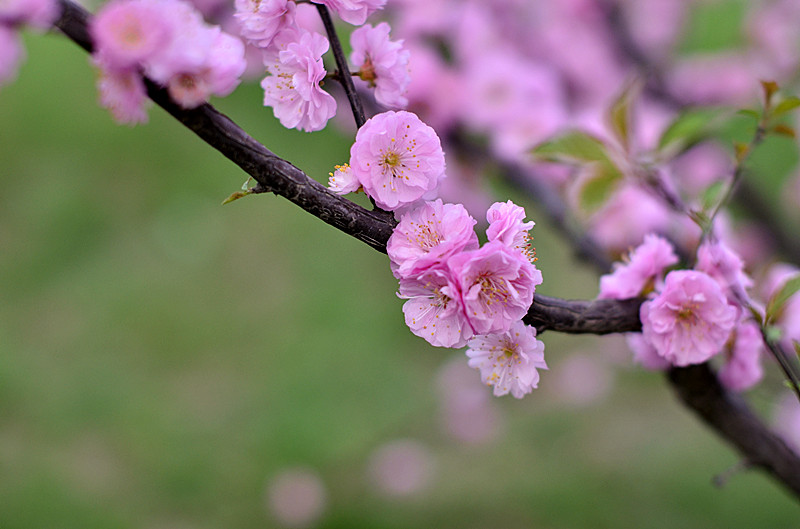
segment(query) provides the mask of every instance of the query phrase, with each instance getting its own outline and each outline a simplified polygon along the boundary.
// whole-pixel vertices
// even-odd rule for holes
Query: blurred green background
[[[630,367],[622,341],[544,335],[550,372],[543,372],[539,390],[522,400],[477,398],[490,426],[469,439],[448,429],[446,389],[466,362],[462,353],[432,348],[406,330],[386,257],[319,221],[279,197],[260,195],[222,207],[220,202],[243,184],[244,174],[155,107],[146,126],[120,127],[97,105],[93,71],[84,52],[58,35],[25,35],[29,55],[17,82],[0,90],[0,528],[250,528],[283,526],[274,504],[276,475],[299,467],[315,475],[326,496],[319,515],[305,524],[316,527],[695,528],[799,527],[800,510],[780,488],[759,473],[735,474],[722,490],[712,487],[711,478],[736,464],[738,457],[677,403],[660,376]],[[329,131],[310,135],[282,129],[261,103],[258,86],[250,83],[217,105],[269,148],[323,181],[334,164],[347,160],[350,140]],[[596,294],[596,276],[578,263],[529,204],[529,217],[536,219],[536,246],[545,279],[539,293],[588,299]],[[414,489],[399,493],[374,476],[378,450],[399,439],[413,440],[429,470]],[[770,390],[755,390],[751,400],[765,410],[774,398]],[[480,395],[488,395],[476,373],[469,373]]]

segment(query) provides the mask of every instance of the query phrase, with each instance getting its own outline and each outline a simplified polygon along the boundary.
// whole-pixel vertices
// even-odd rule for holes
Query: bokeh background
[[[461,352],[433,348],[407,331],[386,257],[326,225],[279,197],[259,195],[221,207],[222,200],[241,186],[245,175],[158,109],[151,110],[149,124],[133,128],[117,126],[96,103],[95,76],[85,53],[59,35],[24,35],[29,56],[16,83],[0,90],[0,526],[4,528],[113,528],[174,529],[298,527],[713,528],[798,527],[800,511],[787,494],[758,472],[734,473],[720,490],[711,480],[737,464],[737,456],[676,402],[662,376],[632,367],[622,339],[543,335],[550,371],[542,373],[540,388],[523,400],[492,398]],[[333,165],[347,160],[351,138],[332,130],[311,134],[284,130],[261,104],[258,85],[250,82],[216,105],[272,150],[324,182]],[[545,280],[538,292],[568,298],[590,298],[597,294],[597,276],[574,258],[530,202],[514,196],[536,221],[535,242]],[[743,2],[732,2],[732,11],[699,11],[688,46],[735,45]],[[778,392],[768,385],[749,394],[754,405],[768,414]]]

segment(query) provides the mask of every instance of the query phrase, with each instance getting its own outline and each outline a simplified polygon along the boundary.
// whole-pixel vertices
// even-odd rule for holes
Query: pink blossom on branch
[[[405,96],[410,80],[408,65],[410,53],[403,48],[403,41],[393,41],[389,40],[390,26],[384,22],[374,27],[367,25],[360,27],[352,33],[350,38],[352,50],[351,60],[361,79],[367,82],[370,87],[374,87],[376,100],[384,106],[404,108],[408,104],[408,100]]]
[[[370,15],[384,6],[387,0],[310,0],[314,3],[323,4],[335,12],[344,21],[354,25],[362,25]]]
[[[270,74],[261,83],[264,93],[264,104],[273,108],[274,114],[286,128],[295,128],[309,132],[323,129],[336,111],[336,101],[332,96],[323,90],[320,85],[326,74],[322,59],[329,46],[327,39],[318,33],[304,32],[298,35],[293,32],[287,32],[287,37],[295,37],[277,51],[265,54],[265,63]]]
[[[660,236],[653,234],[649,234],[644,237],[644,242],[628,254],[627,263],[616,263],[613,273],[604,275],[600,278],[600,290],[599,299],[624,299],[636,297],[648,293],[647,290],[656,286],[666,268],[677,263],[678,259],[671,244]]]
[[[99,95],[99,102],[102,107],[107,108],[118,123],[134,125],[134,124],[147,122],[148,117],[146,109],[149,102],[143,80],[138,71],[133,69],[125,69],[119,70],[105,68],[100,60],[95,60],[96,65],[101,69],[97,84]]]
[[[473,228],[476,222],[461,204],[443,204],[441,198],[435,201],[426,203],[402,216],[387,244],[387,252],[389,256],[393,273],[399,278],[416,276],[434,267],[440,266],[450,257],[461,251],[476,250],[479,246],[478,239]]]
[[[339,195],[343,195],[358,191],[360,189],[361,185],[355,177],[349,164],[342,165],[336,165],[334,173],[329,173],[329,181],[328,186],[331,191]]]
[[[157,3],[151,0],[133,0],[131,1],[116,1],[106,4],[91,21],[90,30],[95,46],[95,54],[103,63],[106,69],[122,70],[135,67],[152,57],[166,46],[172,37],[172,30]]]
[[[761,365],[761,356],[764,351],[764,344],[760,330],[754,322],[742,322],[735,328],[735,336],[730,348],[726,353],[726,360],[719,370],[719,379],[724,386],[734,391],[743,391],[757,384],[763,377],[763,369]]]
[[[277,34],[283,29],[290,27],[294,24],[296,5],[293,0],[235,0],[236,11],[234,15],[239,24],[242,37],[261,48],[269,48]]]
[[[517,320],[507,332],[480,336],[471,339],[468,343],[469,349],[465,352],[469,358],[469,366],[479,370],[482,382],[493,387],[494,396],[501,396],[510,393],[516,398],[521,398],[538,386],[539,376],[537,369],[547,369],[544,357],[544,344],[536,338],[536,329],[528,326]]]
[[[723,349],[736,322],[738,310],[728,302],[722,289],[716,281],[704,273],[692,270],[677,270],[667,274],[663,290],[655,298],[642,304],[640,311],[644,337],[647,342],[652,345],[658,354],[677,366],[683,366],[705,362]]]
[[[350,166],[366,192],[381,208],[392,211],[415,202],[436,189],[440,180],[444,176],[445,160],[440,140],[434,130],[425,124],[414,114],[403,111],[396,112],[390,111],[375,116],[367,121],[359,130],[351,150]]]
[[[473,333],[465,313],[456,282],[449,268],[443,267],[429,269],[418,276],[401,279],[398,296],[407,300],[403,307],[406,323],[414,334],[425,339],[433,346],[459,348],[464,346]]]
[[[48,30],[59,16],[59,8],[56,0],[2,0],[0,3],[0,25],[5,26],[10,26],[27,25],[42,30]]]
[[[532,302],[536,286],[542,283],[542,274],[525,256],[498,241],[494,241],[486,244],[478,250],[459,253],[448,260],[448,264],[458,285],[466,316],[475,334],[503,333],[509,330],[513,324],[526,314]]]
[[[490,242],[496,240],[511,248],[519,251],[531,261],[535,260],[529,231],[536,224],[532,221],[523,222],[526,216],[525,209],[515,204],[510,200],[504,203],[500,202],[493,203],[488,210],[486,216],[489,226],[487,230],[487,237]]]

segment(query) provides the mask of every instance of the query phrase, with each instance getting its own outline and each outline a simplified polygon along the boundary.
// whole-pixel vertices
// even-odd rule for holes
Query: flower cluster
[[[57,3],[53,0],[5,0],[0,3],[0,84],[12,81],[16,76],[18,68],[25,54],[23,46],[17,34],[18,29],[24,26],[40,30],[46,30],[54,23],[59,14]]]
[[[637,359],[646,367],[655,369],[703,363],[724,351],[725,362],[720,371],[720,379],[727,387],[738,391],[749,388],[760,380],[762,373],[759,360],[763,346],[757,326],[748,320],[739,302],[752,282],[743,269],[743,264],[738,255],[720,240],[707,241],[698,248],[695,270],[674,270],[664,275],[666,269],[679,262],[671,244],[659,236],[650,234],[642,244],[629,253],[626,264],[618,263],[613,273],[601,277],[601,298],[623,299],[641,296],[649,297],[641,306],[642,335],[629,337],[629,342]]]
[[[185,108],[193,108],[207,101],[211,95],[224,96],[233,91],[246,67],[243,44],[239,39],[205,23],[200,13],[189,3],[182,0],[114,0],[103,6],[92,21],[90,29],[95,47],[94,62],[100,70],[99,88],[101,104],[109,109],[120,123],[134,123],[146,121],[146,90],[141,74],[167,88],[172,99]]]
[[[234,16],[239,25],[241,35],[253,46],[259,49],[268,74],[261,83],[264,93],[264,105],[273,108],[273,113],[285,127],[309,132],[321,130],[336,113],[336,100],[322,88],[327,75],[321,56],[329,49],[329,41],[301,16],[301,10],[313,9],[307,4],[297,4],[292,0],[235,0],[236,12]],[[394,42],[389,39],[390,26],[384,22],[374,28],[368,24],[352,33],[352,61],[356,65],[357,73],[374,90],[377,102],[390,107],[404,107],[407,101],[404,94],[409,83],[408,66],[409,53],[402,48],[402,41]],[[385,0],[321,0],[314,3],[324,4],[349,23],[362,25],[369,15],[383,6]]]
[[[544,346],[535,337],[535,329],[526,326],[520,322],[532,303],[535,287],[543,282],[541,273],[529,259],[525,248],[520,248],[514,241],[529,239],[527,233],[533,223],[524,223],[524,210],[510,202],[492,206],[487,216],[489,221],[489,242],[480,247],[474,229],[476,222],[461,204],[444,204],[438,199],[424,204],[403,214],[387,245],[392,269],[400,284],[398,295],[406,301],[403,307],[406,322],[412,332],[435,346],[459,348],[469,344],[470,366],[480,369],[483,382],[493,386],[495,395],[504,395],[510,391],[518,399],[538,384],[537,368],[545,368],[542,352]]]

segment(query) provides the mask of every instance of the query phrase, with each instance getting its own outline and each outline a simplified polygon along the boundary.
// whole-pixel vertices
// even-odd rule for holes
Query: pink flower
[[[516,398],[521,398],[538,386],[539,376],[537,369],[547,369],[544,357],[544,344],[536,338],[536,329],[525,325],[519,320],[506,332],[475,337],[468,342],[469,349],[465,352],[469,358],[469,366],[479,370],[482,382],[493,387],[494,396],[501,396],[510,393]]]
[[[640,296],[655,286],[657,281],[666,268],[677,263],[678,259],[670,242],[657,235],[649,234],[644,237],[644,242],[630,253],[626,264],[616,263],[613,273],[602,276],[600,280],[600,290],[599,299],[625,299]]]
[[[705,242],[697,250],[697,262],[695,268],[709,275],[714,279],[727,291],[744,294],[746,289],[752,286],[753,281],[744,271],[744,264],[741,258],[721,240],[717,240],[710,242]]]
[[[628,333],[625,335],[627,344],[633,353],[634,362],[638,363],[647,370],[664,370],[670,367],[670,363],[663,357],[658,354],[653,346],[645,340],[641,333]]]
[[[434,130],[425,124],[414,114],[405,111],[395,112],[390,111],[379,114],[370,119],[359,130],[351,150],[350,165],[368,195],[373,198],[378,206],[387,210],[395,210],[418,200],[437,187],[444,174],[445,160],[440,141]]]
[[[344,195],[352,192],[356,192],[361,186],[357,179],[354,176],[352,170],[349,165],[345,163],[343,166],[337,165],[336,164],[334,173],[329,173],[329,181],[328,186],[331,191],[339,195]]]
[[[1,24],[0,25],[0,85],[11,81],[16,78],[19,66],[25,55],[25,51],[19,38],[17,32]]]
[[[734,340],[732,346],[726,355],[726,361],[719,370],[719,378],[723,385],[734,391],[743,391],[753,386],[763,378],[763,369],[760,362],[761,355],[764,349],[763,340],[758,326],[751,322],[742,322],[736,327]]]
[[[239,23],[242,36],[261,48],[268,48],[272,43],[275,36],[283,29],[293,25],[296,8],[295,2],[290,0],[235,0],[236,12],[235,17]]]
[[[60,10],[56,1],[52,0],[2,0],[0,3],[0,25],[9,26],[27,25],[42,30],[48,30],[60,15]]]
[[[403,41],[393,41],[389,40],[390,26],[384,21],[373,28],[370,24],[356,29],[350,36],[352,50],[351,57],[352,62],[359,73],[361,79],[368,82],[369,86],[375,88],[375,98],[381,104],[388,107],[398,107],[403,108],[408,104],[408,100],[405,96],[410,80],[408,65],[410,53],[403,48]]]
[[[387,0],[312,0],[312,3],[323,4],[337,13],[338,16],[344,21],[354,25],[362,25],[371,14],[377,10],[382,8]]]
[[[521,254],[498,241],[486,243],[480,250],[463,252],[455,255],[448,260],[448,264],[458,285],[466,316],[475,334],[503,333],[509,330],[513,324],[526,314],[532,302],[535,289],[542,281],[542,273]]]
[[[331,95],[321,89],[320,85],[326,74],[321,56],[328,50],[328,40],[318,33],[305,32],[294,42],[288,43],[279,52],[265,54],[265,63],[270,74],[260,83],[265,92],[264,105],[273,107],[274,114],[286,128],[297,128],[308,132],[320,130],[326,126],[327,122],[336,113],[336,101]]]
[[[499,202],[492,204],[488,210],[486,216],[489,226],[486,233],[489,241],[498,241],[511,248],[518,250],[530,260],[534,261],[534,251],[531,245],[531,238],[528,231],[536,224],[532,221],[524,223],[525,215],[525,209],[515,204],[510,200],[505,203]]]
[[[149,102],[141,75],[137,71],[132,69],[120,70],[104,68],[100,60],[94,60],[100,69],[100,73],[97,83],[99,94],[99,102],[101,106],[108,109],[116,121],[123,124],[146,123],[148,118],[146,106]]]
[[[431,344],[438,347],[463,347],[468,339],[474,335],[465,315],[458,289],[448,268],[431,268],[416,278],[401,278],[398,296],[407,300],[403,307],[406,323],[414,334],[423,338]]]
[[[101,58],[106,68],[120,70],[134,67],[153,56],[164,48],[172,37],[171,29],[156,3],[150,0],[116,0],[104,5],[90,22],[90,30],[95,46],[95,55]]]
[[[175,76],[196,75],[206,67],[214,46],[218,43],[219,27],[206,25],[200,12],[183,0],[157,0],[156,5],[159,16],[168,27],[170,39],[143,62],[146,76],[166,86]]]
[[[677,366],[684,366],[704,362],[722,350],[736,322],[737,309],[728,303],[720,285],[706,274],[692,270],[676,270],[667,275],[663,289],[657,297],[642,304],[640,312],[644,337],[655,349],[658,354]]]
[[[391,261],[392,271],[398,278],[415,276],[446,261],[449,257],[461,251],[478,249],[479,245],[478,238],[474,231],[475,221],[461,204],[443,204],[441,198],[433,202],[427,202],[402,216],[387,244],[387,252]]]
[[[185,108],[193,108],[207,101],[211,95],[225,96],[231,93],[240,82],[240,78],[247,66],[244,53],[244,45],[241,40],[226,33],[218,31],[213,46],[210,50],[202,67],[198,71],[180,73],[171,77],[167,85],[171,98]]]

